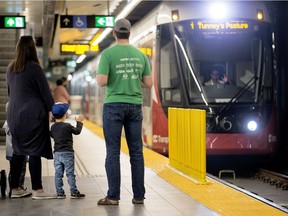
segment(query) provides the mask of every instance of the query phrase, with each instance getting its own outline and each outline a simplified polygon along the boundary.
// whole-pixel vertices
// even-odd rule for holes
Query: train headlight
[[[172,20],[175,21],[179,20],[179,11],[177,10],[172,10],[171,14],[172,12],[171,16],[172,14]]]
[[[256,121],[252,120],[248,122],[247,125],[247,129],[252,132],[254,132],[257,128],[258,125]]]
[[[258,10],[257,13],[257,19],[260,20],[264,20],[264,14],[262,10]]]

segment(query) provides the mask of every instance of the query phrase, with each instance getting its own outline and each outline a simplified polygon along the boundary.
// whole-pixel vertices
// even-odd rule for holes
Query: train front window
[[[223,30],[215,29],[206,30],[200,29],[196,29],[197,21],[184,21],[177,23],[173,23],[174,27],[174,34],[176,47],[180,62],[179,66],[181,69],[186,90],[190,103],[225,103],[235,99],[239,102],[248,103],[257,102],[259,93],[260,78],[263,77],[264,71],[272,71],[267,69],[271,64],[264,63],[265,60],[264,55],[271,55],[271,53],[263,50],[268,50],[269,45],[265,39],[268,26],[263,23],[260,24],[255,21],[242,21],[243,28]],[[213,77],[212,72],[216,67],[218,71],[218,81]],[[271,79],[271,73],[266,73],[267,79]]]
[[[163,105],[168,106],[172,104],[180,104],[182,99],[181,99],[179,75],[177,71],[176,55],[174,51],[174,47],[169,25],[162,25],[158,33],[161,39],[159,45],[159,53],[157,53],[158,57],[160,60],[158,71],[159,70],[158,78],[160,91],[160,97]]]

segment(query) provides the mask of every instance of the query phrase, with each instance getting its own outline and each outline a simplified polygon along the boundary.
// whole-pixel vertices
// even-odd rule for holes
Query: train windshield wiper
[[[232,97],[230,101],[221,108],[218,114],[218,117],[223,115],[224,114],[232,108],[234,107],[234,103],[235,105],[239,99],[254,85],[259,78],[257,76],[253,76],[241,89],[241,90],[237,92],[235,96]]]

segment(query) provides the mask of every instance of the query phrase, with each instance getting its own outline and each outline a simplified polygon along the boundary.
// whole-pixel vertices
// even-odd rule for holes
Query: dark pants
[[[19,181],[19,186],[20,188],[24,188],[25,177],[26,173],[26,166],[27,156],[23,164],[21,175]],[[11,186],[11,171],[9,171],[9,175],[8,177],[9,183],[10,188]],[[10,168],[11,166],[11,160],[9,162],[10,164]]]
[[[137,105],[125,103],[110,103],[104,104],[103,111],[103,127],[106,146],[106,158],[105,165],[109,188],[106,196],[110,199],[115,200],[120,200],[120,183],[121,185],[120,156],[121,136],[122,128],[124,127],[127,143],[129,150],[132,178],[133,197],[136,199],[144,199],[145,192],[144,181],[144,161],[142,149],[143,149],[142,138],[142,121],[143,117],[142,112],[141,105]]]
[[[41,157],[37,156],[29,156],[29,168],[31,179],[32,189],[35,190],[42,189],[42,179],[41,174],[42,176],[42,170]],[[26,163],[26,156],[24,155],[17,155],[13,154],[11,161],[11,166],[10,170],[11,176],[11,183],[10,187],[11,189],[20,187],[19,186],[19,182],[21,175],[22,170],[23,168],[23,164]]]

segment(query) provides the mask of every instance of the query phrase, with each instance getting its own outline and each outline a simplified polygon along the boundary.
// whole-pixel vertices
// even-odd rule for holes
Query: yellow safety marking
[[[212,184],[204,185],[200,185],[195,183],[187,176],[168,167],[169,159],[151,150],[144,147],[143,149],[145,161],[145,166],[150,168],[154,171],[161,177],[210,209],[224,216],[273,216],[287,216],[287,214],[254,198],[229,187],[208,177],[207,180]],[[87,120],[84,121],[84,126],[100,137],[104,138],[102,128]],[[127,144],[124,136],[121,140],[121,149],[124,153],[128,154]]]

